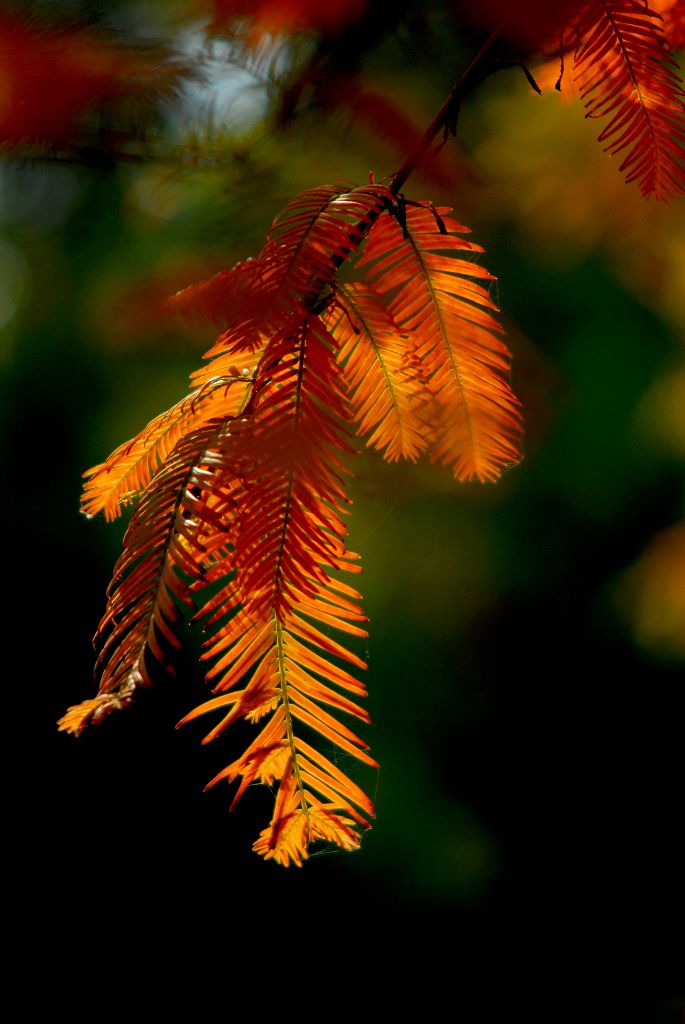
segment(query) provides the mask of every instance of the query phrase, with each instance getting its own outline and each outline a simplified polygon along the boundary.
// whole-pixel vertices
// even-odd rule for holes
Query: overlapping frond
[[[462,255],[482,251],[463,239],[464,227],[426,205],[405,209],[385,187],[311,189],[291,202],[272,226],[261,256],[175,297],[176,308],[198,307],[227,322],[203,369],[194,376],[198,388],[88,474],[83,508],[90,515],[103,509],[110,519],[142,489],[108,593],[108,605],[98,631],[100,687],[97,697],[67,711],[60,728],[75,732],[132,700],[138,687],[150,683],[154,661],[168,665],[168,648],[178,644],[175,628],[183,607],[202,621],[207,635],[203,656],[215,694],[182,720],[218,715],[204,742],[215,739],[239,718],[259,726],[252,743],[209,783],[238,782],[233,805],[252,783],[275,789],[274,815],[253,846],[258,853],[283,865],[302,863],[319,841],[354,850],[375,812],[370,798],[340,767],[340,758],[352,758],[371,769],[378,767],[349,721],[369,722],[362,703],[367,691],[354,674],[367,666],[351,646],[367,636],[359,592],[341,580],[343,572],[359,573],[358,556],[347,549],[347,456],[351,451],[351,421],[388,459],[417,458],[423,451],[452,466],[457,477],[492,479],[517,456],[518,407],[506,380],[509,362],[484,284],[491,275]],[[338,284],[337,270],[368,236],[360,284]]]
[[[193,375],[194,384],[201,386],[213,377],[224,374],[227,361],[242,353],[254,352],[285,326],[321,301],[340,266],[358,246],[366,230],[389,200],[390,192],[377,186],[348,188],[342,185],[307,190],[291,201],[270,227],[263,250],[257,258],[239,263],[232,269],[182,291],[168,305],[188,314],[194,309],[226,324],[226,328],[205,357],[211,362]]]
[[[355,187],[347,190],[342,187],[323,187],[306,191],[286,205],[281,215],[273,222],[260,258],[267,261],[274,260],[281,264],[279,284],[287,303],[294,300],[306,308],[319,300],[324,290],[331,282],[340,266],[359,245],[368,227],[392,198],[388,189],[376,185]]]
[[[341,606],[336,604],[336,591],[328,587],[316,599],[304,598],[281,621],[273,612],[256,619],[241,611],[210,641],[206,655],[216,661],[207,678],[220,680],[215,687],[216,697],[192,711],[179,725],[208,713],[223,711],[223,717],[205,737],[204,743],[214,739],[241,716],[254,723],[269,717],[247,750],[209,782],[208,788],[223,780],[241,780],[232,803],[233,807],[250,784],[280,784],[272,821],[255,845],[255,850],[286,864],[290,858],[297,864],[308,856],[307,846],[321,838],[350,849],[359,845],[360,831],[367,828],[374,809],[370,800],[354,782],[302,735],[309,734],[375,768],[377,764],[367,753],[368,746],[349,728],[326,710],[326,706],[368,722],[368,713],[345,692],[364,698],[365,686],[336,663],[342,660],[364,669],[364,663],[309,621],[313,618],[363,638],[367,631],[348,620],[365,621],[357,602],[344,595]],[[282,848],[282,836],[297,820],[298,825],[290,840],[288,858]],[[231,689],[250,672],[249,682],[240,689]],[[320,834],[320,818],[328,823],[327,835]]]
[[[270,716],[249,749],[210,782],[242,778],[233,804],[251,783],[279,784],[272,822],[254,846],[257,851],[284,864],[302,862],[311,843],[323,839],[349,849],[359,845],[359,830],[367,827],[374,807],[361,790],[301,734],[311,733],[370,766],[375,766],[362,740],[321,705],[367,720],[367,713],[345,693],[363,696],[366,690],[339,662],[365,669],[363,660],[327,634],[331,628],[349,636],[366,637],[358,593],[335,578],[339,569],[356,568],[356,556],[346,551],[343,519],[345,473],[340,460],[349,448],[344,428],[345,402],[335,375],[334,340],[317,317],[309,317],[275,337],[262,358],[255,386],[258,397],[251,418],[237,421],[221,452],[240,482],[234,493],[235,534],[207,572],[208,580],[225,577],[224,587],[209,599],[202,611],[212,632],[204,657],[213,662],[207,675],[219,695],[186,716],[184,722],[210,712],[225,712],[204,740],[212,740],[240,716],[254,722]]]
[[[344,560],[345,525],[340,515],[346,503],[342,457],[351,450],[343,421],[346,417],[344,398],[337,377],[331,338],[319,318],[312,317],[275,336],[263,355],[254,390],[259,394],[251,420],[236,424],[235,439],[245,466],[247,508],[242,509],[243,524],[235,557],[237,578],[251,612],[257,614],[272,608],[282,617],[289,608],[291,588],[311,590],[314,581],[326,578],[320,563],[336,567]]]
[[[428,436],[420,415],[420,408],[423,401],[422,384],[415,374],[408,358],[407,339],[376,292],[363,282],[337,286],[335,304],[327,316],[327,324],[339,345],[338,360],[348,387],[351,409],[361,435],[369,438],[366,443],[384,451],[385,458],[391,462],[404,457],[414,461],[427,446]]]
[[[504,467],[519,460],[520,418],[518,403],[508,382],[510,354],[499,336],[502,330],[491,314],[497,310],[482,283],[493,280],[491,275],[479,264],[460,254],[479,254],[483,249],[461,237],[468,230],[447,215],[449,210],[435,211],[427,204],[407,208],[404,229],[388,211],[383,213],[371,230],[359,268],[364,268],[366,280],[382,297],[396,323],[411,336],[411,355],[425,377],[432,400],[431,444],[430,457],[450,466],[458,479],[495,480]]]
[[[147,487],[127,529],[122,552],[116,564],[108,593],[107,608],[96,633],[95,642],[100,648],[95,670],[101,676],[96,700],[70,709],[61,721],[62,728],[80,732],[94,714],[100,716],[131,701],[137,688],[150,684],[150,657],[172,670],[163,645],[180,646],[173,628],[177,621],[180,603],[190,605],[189,590],[200,576],[204,555],[198,536],[201,526],[212,531],[225,529],[221,516],[216,514],[208,479],[212,474],[202,462],[225,430],[224,419],[213,419],[182,438]],[[210,500],[201,504],[197,499],[203,488],[208,489]],[[224,492],[234,484],[224,479],[221,484]]]
[[[207,483],[202,471],[205,454],[218,443],[225,423],[214,420],[195,431],[180,442],[145,492],[132,518],[125,536],[123,551],[114,569],[113,581],[108,592],[108,606],[96,636],[106,638],[99,655],[96,668],[103,668],[100,692],[110,692],[119,688],[123,679],[133,678],[137,684],[150,682],[145,660],[148,650],[161,662],[166,661],[160,638],[177,647],[178,641],[171,628],[179,616],[176,601],[188,602],[184,573],[194,581],[203,557],[196,540],[198,503],[194,492]]]
[[[211,380],[201,389],[196,390],[154,419],[134,438],[117,448],[103,463],[91,468],[84,473],[86,480],[82,497],[82,510],[89,518],[103,510],[106,520],[113,520],[121,513],[122,508],[134,501],[145,488],[180,440],[211,420],[237,415],[250,392],[251,382],[246,376],[235,371],[231,376]]]
[[[256,257],[237,262],[230,270],[222,270],[211,277],[187,286],[165,300],[161,308],[162,312],[172,312],[185,316],[209,320],[224,328],[229,324],[240,331],[239,325],[246,323],[241,332],[247,337],[251,335],[252,323],[249,312],[258,299],[262,280],[262,269]],[[246,340],[245,347],[249,348],[250,342]],[[265,292],[268,285],[264,282]]]
[[[622,156],[620,167],[628,182],[635,182],[645,196],[651,195],[660,200],[667,200],[685,191],[685,94],[678,76],[677,65],[661,27],[661,17],[642,0],[590,0],[578,19],[576,30],[581,41],[575,55],[574,74],[581,82],[580,94],[585,104],[588,118],[610,118],[598,137],[610,154]]]

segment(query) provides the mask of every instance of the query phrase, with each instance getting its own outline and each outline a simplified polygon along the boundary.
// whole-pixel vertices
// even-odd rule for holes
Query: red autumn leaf
[[[556,37],[563,26],[575,16],[583,5],[579,0],[558,0],[552,3],[548,0],[516,0],[516,4],[508,0],[460,0],[456,5],[468,19],[531,53],[536,51]]]
[[[323,3],[318,0],[212,0],[205,4],[214,14],[209,27],[210,32],[234,31],[243,24],[249,26],[245,35],[254,42],[264,35],[291,34],[297,32],[315,31],[325,36],[334,36],[362,16],[367,6],[367,0],[335,0]]]
[[[90,31],[48,27],[3,13],[0,17],[0,144],[12,146],[23,142],[64,143],[78,138],[80,127],[79,118],[93,106],[126,97],[153,98],[172,90],[181,70],[160,53],[139,53],[102,39]]]

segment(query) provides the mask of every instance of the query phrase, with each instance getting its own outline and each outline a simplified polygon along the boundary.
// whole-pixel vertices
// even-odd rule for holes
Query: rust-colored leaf
[[[685,191],[685,92],[679,79],[677,65],[662,29],[660,15],[640,0],[589,0],[575,28],[581,41],[575,56],[574,73],[580,84],[580,94],[585,104],[588,118],[609,119],[598,138],[609,154],[622,156],[620,168],[629,183],[635,181],[643,195],[665,201]]]
[[[413,371],[408,355],[408,338],[394,320],[378,293],[362,282],[339,286],[336,293],[336,303],[329,314],[327,324],[340,345],[338,356],[349,391],[351,408],[361,434],[369,438],[367,443],[383,451],[389,461],[405,458],[415,461],[429,443],[420,412],[423,399],[421,382]]]
[[[162,51],[139,52],[107,41],[92,31],[42,24],[35,19],[28,20],[8,11],[0,13],[0,147],[15,147],[21,144],[69,144],[78,140],[83,131],[82,116],[95,106],[121,99],[152,100],[174,93],[184,71]]]
[[[449,217],[447,209],[434,211],[429,204],[407,207],[405,229],[386,211],[372,228],[360,267],[364,269],[367,282],[381,295],[396,323],[410,336],[410,354],[416,374],[425,381],[427,404],[422,411],[423,427],[429,437],[431,458],[450,466],[458,479],[495,480],[506,466],[519,460],[520,412],[509,382],[510,353],[500,338],[501,328],[492,315],[497,311],[484,285],[493,277],[471,258],[483,250],[463,237],[468,230]]]
[[[198,388],[87,474],[83,510],[112,517],[140,494],[108,592],[108,604],[97,634],[99,695],[68,710],[59,727],[73,733],[132,702],[139,687],[151,683],[154,663],[173,671],[169,650],[179,643],[176,626],[182,612],[201,622],[207,634],[202,657],[215,695],[187,714],[179,725],[210,715],[214,721],[202,742],[215,740],[240,718],[258,727],[251,744],[207,784],[236,783],[232,808],[252,784],[277,788],[273,815],[253,849],[282,865],[301,865],[318,843],[355,850],[375,813],[369,795],[335,763],[340,754],[377,769],[356,723],[368,723],[365,686],[356,675],[367,666],[354,646],[368,636],[359,593],[340,576],[361,571],[358,555],[347,549],[348,478],[354,428],[389,459],[417,459],[423,452],[452,466],[457,476],[492,479],[517,456],[518,408],[507,382],[509,360],[485,285],[491,275],[465,256],[480,253],[453,219],[425,204],[400,207],[387,187],[315,188],[294,199],[272,225],[260,255],[179,294],[169,304],[182,312],[197,311],[220,320],[224,331],[193,378]],[[336,272],[368,237],[359,283],[339,284]]]

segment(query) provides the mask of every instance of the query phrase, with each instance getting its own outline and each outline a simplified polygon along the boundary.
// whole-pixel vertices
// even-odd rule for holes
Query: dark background
[[[668,207],[640,199],[601,150],[579,104],[566,104],[549,88],[538,98],[515,68],[495,77],[473,93],[437,181],[416,174],[407,195],[450,204],[483,248],[514,357],[513,380],[526,416],[525,459],[495,486],[461,485],[436,467],[388,466],[367,452],[356,457],[351,546],[363,554],[371,728],[365,731],[382,769],[365,779],[377,805],[377,820],[358,853],[313,856],[300,871],[263,863],[249,848],[270,815],[269,794],[250,790],[232,815],[229,788],[201,789],[242,748],[248,729],[201,748],[202,725],[175,731],[175,723],[207,695],[190,630],[175,678],[165,678],[132,709],[75,740],[56,730],[65,708],[93,694],[91,637],[101,616],[124,525],[85,520],[78,510],[82,473],[179,397],[213,337],[212,328],[155,318],[156,298],[258,251],[271,219],[296,191],[341,178],[364,181],[372,165],[379,177],[401,163],[400,145],[341,110],[313,107],[276,131],[266,97],[237,75],[222,87],[223,50],[205,86],[190,85],[135,137],[135,162],[107,149],[99,161],[67,147],[56,153],[8,151],[0,168],[4,567],[6,736],[15,744],[6,785],[17,820],[9,841],[17,859],[20,948],[63,989],[86,979],[142,975],[158,956],[182,992],[191,961],[206,959],[210,990],[244,987],[268,1012],[322,982],[328,994],[305,1001],[302,1013],[362,1003],[366,985],[387,1013],[417,998],[426,1017],[444,1003],[457,1020],[496,1020],[503,1014],[610,1021],[677,1022],[683,987],[682,779],[684,600],[682,521],[685,448],[683,199]],[[444,5],[401,8],[407,19],[357,46],[355,70],[421,125],[427,123],[463,66],[470,43]],[[192,65],[199,30],[185,5],[63,5],[64,16],[135,41],[145,31],[184,45]],[[269,988],[281,965],[292,989]],[[193,144],[212,161],[188,160]]]

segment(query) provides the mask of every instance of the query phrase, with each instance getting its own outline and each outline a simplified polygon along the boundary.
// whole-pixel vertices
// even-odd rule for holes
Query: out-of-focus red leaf
[[[240,320],[257,306],[270,300],[275,286],[266,267],[259,258],[249,258],[237,263],[233,268],[217,272],[210,278],[200,280],[167,297],[158,307],[161,314],[176,313],[182,316],[204,318],[225,326],[233,320]]]
[[[290,34],[312,30],[326,36],[335,36],[343,29],[359,19],[366,11],[368,0],[202,0],[201,6],[212,11],[213,18],[208,28],[210,32],[234,31],[243,22],[248,39],[255,41],[264,35]]]
[[[622,157],[620,168],[628,182],[636,182],[643,195],[666,201],[685,191],[685,93],[678,74],[678,67],[662,30],[661,17],[641,0],[589,0],[576,26],[581,42],[574,55],[574,76],[581,85],[580,94],[586,108],[586,117],[609,119],[598,138],[608,153]]]
[[[154,98],[172,91],[181,70],[160,54],[136,52],[106,41],[89,31],[47,27],[5,13],[0,15],[0,145],[13,145],[24,142],[69,142],[78,137],[80,116],[90,107],[124,97]]]
[[[498,34],[521,48],[526,52],[532,54],[558,37],[560,30],[578,14],[583,5],[583,0],[514,0],[457,0],[456,6],[470,21]]]
[[[149,273],[123,276],[120,271],[101,278],[93,288],[86,311],[86,320],[89,334],[106,348],[121,350],[141,350],[152,347],[157,351],[166,350],[196,352],[208,344],[207,327],[199,317],[169,317],[168,297],[180,290],[190,279],[207,279],[218,270],[217,263],[188,251],[163,255]]]
[[[663,33],[670,46],[673,50],[680,49],[685,49],[685,3],[681,0],[650,0],[650,5],[653,10],[660,14],[663,20]]]

